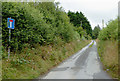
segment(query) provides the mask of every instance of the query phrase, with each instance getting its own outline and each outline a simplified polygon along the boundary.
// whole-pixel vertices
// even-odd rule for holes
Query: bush
[[[101,40],[117,40],[118,38],[118,19],[116,19],[111,21],[110,21],[107,26],[107,27],[102,29],[99,34],[98,38]]]
[[[56,38],[60,38],[58,39],[65,42],[71,42],[69,41],[75,40],[79,38],[78,34],[73,29],[74,26],[69,22],[69,18],[65,12],[56,6],[59,6],[51,2],[47,3],[46,2],[42,3],[35,3],[35,5],[34,7],[34,3],[20,3],[4,2],[2,5],[2,18],[3,16],[2,23],[2,31],[3,33],[2,40],[3,38],[2,43],[3,45],[7,50],[9,41],[8,39],[9,33],[8,31],[10,30],[7,28],[7,18],[10,17],[14,19],[15,19],[15,28],[11,33],[11,39],[10,44],[12,51],[21,50],[26,45],[24,44],[29,44],[29,48],[30,46],[32,48],[34,44],[42,44],[40,45],[47,44],[54,44]]]

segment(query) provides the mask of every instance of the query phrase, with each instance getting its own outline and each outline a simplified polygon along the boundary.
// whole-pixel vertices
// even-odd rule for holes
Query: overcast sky
[[[117,17],[118,13],[118,3],[120,0],[55,0],[55,2],[60,2],[60,5],[58,6],[62,6],[65,11],[68,12],[68,10],[75,12],[77,11],[80,12],[80,11],[84,13],[84,14],[88,19],[89,20],[92,27],[92,29],[97,25],[99,24],[102,29],[102,19],[104,19],[105,25],[109,20],[114,19]]]

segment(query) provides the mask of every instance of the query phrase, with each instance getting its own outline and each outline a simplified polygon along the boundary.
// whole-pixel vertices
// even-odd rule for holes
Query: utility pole
[[[35,6],[35,0],[33,0],[34,4],[34,8]]]
[[[82,20],[81,22],[81,28],[82,26]]]
[[[27,5],[29,1],[30,0],[27,0]]]
[[[22,5],[23,4],[23,0],[21,0]]]
[[[104,29],[104,20],[102,20],[102,26]]]

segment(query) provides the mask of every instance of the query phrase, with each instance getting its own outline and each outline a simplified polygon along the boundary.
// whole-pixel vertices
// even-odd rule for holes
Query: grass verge
[[[30,48],[25,48],[22,53],[15,54],[11,54],[9,61],[7,58],[7,51],[4,51],[2,62],[3,65],[2,70],[2,78],[5,79],[32,79],[36,78],[45,73],[49,71],[49,70],[57,65],[70,56],[78,51],[84,47],[89,43],[91,42],[87,40],[85,41],[74,41],[69,43],[58,45],[51,45],[41,46],[38,44],[36,44],[34,48],[28,49]]]
[[[2,80],[2,60],[0,60],[0,81]]]
[[[97,44],[98,50],[99,55],[104,66],[104,70],[105,70],[114,78],[119,78],[118,73],[118,42],[116,41],[109,41],[111,40],[101,41],[97,40]]]
[[[88,47],[91,48],[93,46],[94,42],[92,42],[92,44]]]

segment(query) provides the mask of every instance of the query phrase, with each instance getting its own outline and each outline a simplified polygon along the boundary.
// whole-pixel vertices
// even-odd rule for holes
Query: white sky
[[[118,13],[118,3],[120,0],[55,0],[55,2],[60,2],[60,5],[58,6],[62,6],[65,11],[68,12],[68,10],[75,12],[77,11],[80,12],[80,11],[84,13],[84,14],[88,19],[89,20],[92,27],[92,29],[97,25],[99,24],[102,29],[102,19],[104,19],[105,24],[108,23],[109,20],[114,19],[117,17]]]

